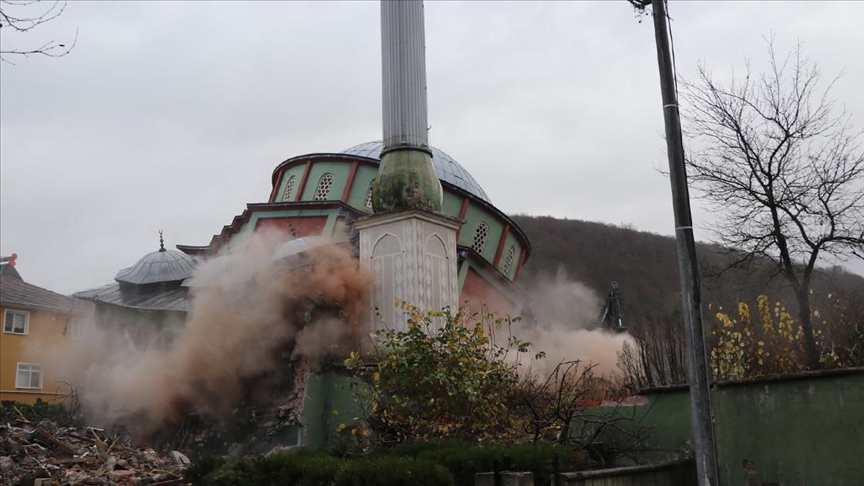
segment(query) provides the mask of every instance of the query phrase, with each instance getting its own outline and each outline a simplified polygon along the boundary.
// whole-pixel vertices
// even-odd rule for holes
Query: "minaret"
[[[383,107],[383,148],[380,166],[373,191],[373,210],[377,212],[414,208],[431,209],[440,212],[442,203],[442,189],[432,162],[432,155],[428,141],[424,16],[423,1],[401,0],[381,0]]]
[[[423,2],[415,0],[381,0],[383,97],[383,137],[384,143],[379,170],[373,189],[373,215],[357,221],[355,225],[359,232],[360,260],[374,273],[375,285],[370,305],[370,324],[373,329],[382,325],[394,329],[405,329],[406,317],[394,304],[403,301],[426,310],[440,310],[448,306],[455,314],[459,295],[457,269],[456,232],[463,222],[442,212],[442,187],[434,169],[427,131],[425,54]]]

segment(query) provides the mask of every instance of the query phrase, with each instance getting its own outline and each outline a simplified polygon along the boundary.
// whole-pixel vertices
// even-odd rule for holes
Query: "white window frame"
[[[29,324],[30,312],[25,310],[13,309],[5,309],[3,315],[3,332],[7,334],[21,335],[25,335],[25,336],[29,334]],[[24,315],[24,329],[22,333],[14,332],[14,327],[7,331],[7,318],[10,313]],[[14,326],[14,321],[11,325]]]
[[[88,322],[84,319],[80,318],[72,318],[70,325],[70,335],[71,339],[75,340],[79,340],[85,338],[88,332],[87,326]]]
[[[16,389],[42,390],[44,383],[44,369],[41,363],[18,362],[16,366]],[[29,386],[29,381],[27,386],[23,386],[20,382],[21,366],[38,367],[38,373],[39,381],[38,387]],[[32,381],[32,374],[37,370],[33,369],[28,369]]]

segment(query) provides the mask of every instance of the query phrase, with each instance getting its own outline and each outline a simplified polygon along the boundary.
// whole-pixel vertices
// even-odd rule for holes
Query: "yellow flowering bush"
[[[715,314],[716,326],[711,332],[708,361],[715,380],[738,379],[755,376],[802,371],[806,369],[803,330],[780,300],[772,302],[767,295],[759,295],[756,300],[755,317],[749,303],[739,301],[735,314],[724,312],[721,306]],[[814,332],[818,348],[822,350],[820,360],[825,367],[843,366],[842,360],[826,336],[825,323],[823,319]],[[820,312],[814,309],[813,314],[814,324],[818,323]]]

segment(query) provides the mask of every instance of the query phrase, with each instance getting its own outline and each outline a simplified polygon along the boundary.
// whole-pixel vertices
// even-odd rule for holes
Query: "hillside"
[[[510,217],[527,233],[532,245],[532,254],[520,278],[520,285],[529,290],[545,278],[556,275],[560,268],[566,271],[567,279],[581,282],[604,300],[613,280],[620,286],[625,324],[629,326],[653,316],[667,314],[681,303],[675,238],[594,222],[518,215]],[[790,311],[795,311],[794,299],[781,277],[771,279],[772,269],[765,261],[719,273],[738,256],[713,245],[698,243],[697,249],[702,278],[703,302],[734,307],[738,300],[752,301],[761,293],[783,301]],[[819,270],[814,280],[814,303],[825,305],[828,294],[841,295],[852,301],[864,301],[864,278],[835,267]]]

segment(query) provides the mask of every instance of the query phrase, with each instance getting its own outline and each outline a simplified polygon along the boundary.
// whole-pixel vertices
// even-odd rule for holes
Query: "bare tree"
[[[777,264],[775,275],[783,275],[796,296],[809,369],[818,369],[820,356],[815,342],[811,318],[810,297],[811,279],[815,265],[821,257],[864,258],[864,156],[861,149],[862,133],[851,126],[849,114],[828,97],[836,79],[822,85],[819,67],[805,58],[800,42],[784,59],[776,57],[773,39],[767,41],[768,65],[764,72],[753,75],[748,62],[745,74],[725,84],[717,82],[704,66],[700,67],[695,81],[683,83],[685,133],[697,147],[687,159],[689,176],[694,186],[717,213],[718,221],[713,229],[721,245],[744,251],[746,256],[736,263],[744,264],[756,259],[769,259]]]
[[[8,34],[12,33],[25,34],[39,26],[54,20],[64,13],[67,4],[66,0],[45,1],[41,0],[0,0],[0,34]],[[77,41],[77,33],[71,45],[62,44],[54,40],[47,41],[28,48],[16,48],[8,49],[4,46],[0,46],[0,60],[12,64],[7,57],[15,55],[27,56],[32,55],[42,55],[50,57],[62,57],[68,54],[74,48]]]
[[[673,385],[687,383],[686,345],[680,327],[682,319],[680,310],[676,309],[669,313],[659,315],[649,315],[643,320],[628,329],[632,339],[627,341],[619,352],[617,364],[626,385],[636,391],[643,388]]]

